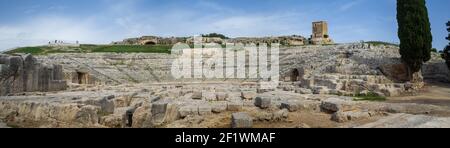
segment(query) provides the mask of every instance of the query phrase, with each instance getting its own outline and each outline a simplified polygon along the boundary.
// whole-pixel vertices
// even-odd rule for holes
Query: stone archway
[[[77,72],[78,82],[78,84],[88,84],[89,82],[89,74],[87,73],[81,72]]]
[[[157,43],[153,41],[148,41],[144,42],[144,45],[156,45]]]

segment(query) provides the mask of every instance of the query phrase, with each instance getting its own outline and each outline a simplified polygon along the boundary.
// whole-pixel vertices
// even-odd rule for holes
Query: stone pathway
[[[434,83],[430,84],[426,84],[426,85],[421,91],[419,95],[413,96],[390,97],[389,97],[387,102],[390,103],[412,103],[423,104],[427,104],[450,107],[450,84],[440,83]]]
[[[11,128],[7,126],[5,122],[4,124],[1,120],[0,123],[0,128]]]

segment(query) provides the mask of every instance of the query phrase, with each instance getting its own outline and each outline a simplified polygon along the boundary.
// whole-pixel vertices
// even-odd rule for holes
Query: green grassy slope
[[[29,53],[35,55],[42,55],[54,53],[96,53],[100,52],[121,53],[169,53],[170,55],[170,51],[172,46],[170,45],[90,45],[84,44],[79,47],[59,47],[61,46],[55,47],[47,46],[25,47],[19,48],[9,51],[5,52],[8,54],[17,53]]]

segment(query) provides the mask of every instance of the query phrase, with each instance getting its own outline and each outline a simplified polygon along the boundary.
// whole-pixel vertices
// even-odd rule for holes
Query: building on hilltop
[[[324,21],[319,21],[317,22],[313,22],[313,38],[326,38],[324,37],[328,35],[328,23]]]
[[[252,44],[250,43],[256,44],[258,45],[263,43],[269,45],[270,45],[273,43],[279,43],[280,45],[289,46],[298,46],[305,45],[307,42],[306,38],[297,35],[293,35],[291,36],[285,36],[273,37],[269,37],[249,38],[244,37],[236,38],[235,38],[227,40],[227,43],[235,43]]]
[[[225,45],[223,44],[229,43],[236,44],[240,43],[245,44],[251,44],[251,43],[259,45],[264,43],[270,45],[273,43],[278,43],[284,46],[299,46],[311,44],[315,45],[330,44],[334,44],[333,40],[330,37],[328,31],[328,23],[325,21],[316,21],[318,22],[313,22],[311,38],[308,39],[302,36],[298,35],[286,36],[264,37],[247,37],[229,38],[225,38],[217,36],[206,36],[194,38],[195,37],[186,38],[188,37],[173,37],[165,38],[167,37],[149,36],[145,36],[137,38],[132,38],[126,39],[122,41],[111,43],[117,45],[173,45],[177,43],[185,43],[190,44],[199,43],[199,42],[208,44],[215,43]]]
[[[113,42],[112,44],[117,45],[171,45],[182,42],[182,43],[186,42],[186,38],[182,37],[169,37],[167,38],[155,36],[141,36],[143,37],[135,38],[131,38],[125,39],[122,41],[117,42]]]
[[[325,44],[332,44],[334,43],[332,39],[330,37],[328,31],[328,23],[325,21],[318,21],[312,23],[312,34],[310,40],[310,44],[318,45]]]

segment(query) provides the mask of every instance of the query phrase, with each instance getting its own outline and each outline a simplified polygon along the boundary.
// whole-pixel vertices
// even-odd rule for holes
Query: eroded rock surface
[[[450,128],[450,118],[446,117],[435,117],[422,115],[400,114],[393,114],[378,121],[360,126],[357,127],[360,128]]]
[[[200,80],[192,79],[180,81],[173,78],[170,73],[171,63],[177,56],[166,54],[146,54],[142,53],[130,54],[97,53],[87,54],[54,54],[34,59],[28,56],[22,57],[16,55],[12,58],[1,55],[0,62],[2,78],[1,93],[8,96],[0,96],[0,121],[19,127],[101,127],[124,128],[183,127],[245,127],[396,127],[447,127],[448,120],[444,116],[450,116],[450,109],[446,106],[424,104],[359,101],[346,96],[374,94],[381,96],[396,96],[417,93],[423,84],[421,74],[427,79],[432,78],[443,79],[447,72],[435,69],[443,62],[438,59],[424,65],[423,72],[415,74],[417,81],[406,82],[397,46],[369,46],[365,44],[343,44],[341,45],[289,47],[280,50],[280,67],[281,81],[277,89],[260,89],[257,79],[234,80],[228,79],[220,79]],[[68,90],[56,92],[43,92],[46,91],[59,90],[59,85],[53,85],[53,80],[68,82]],[[58,65],[40,67],[38,71],[30,65],[36,66],[37,61],[46,65]],[[37,80],[33,77],[41,77],[46,78]]]
[[[10,95],[15,93],[30,92],[39,91],[43,92],[65,90],[67,87],[66,81],[64,79],[63,69],[62,65],[52,64],[46,64],[38,63],[36,58],[31,55],[15,55],[13,56],[0,54],[0,96]]]

